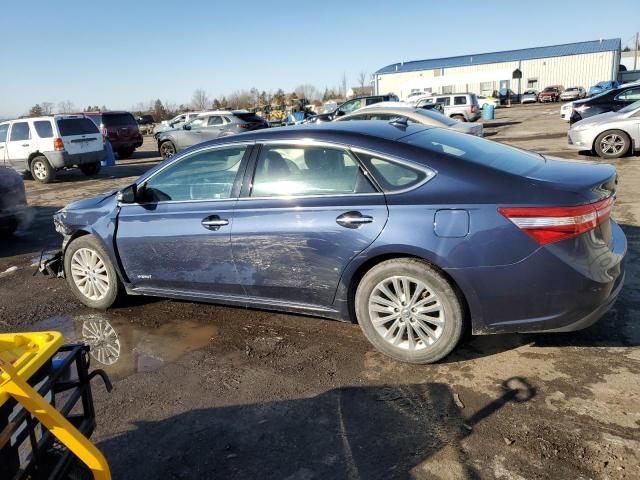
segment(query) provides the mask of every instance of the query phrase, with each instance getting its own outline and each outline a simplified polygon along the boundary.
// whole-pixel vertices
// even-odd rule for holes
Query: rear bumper
[[[78,165],[88,164],[100,162],[106,158],[106,151],[104,148],[98,151],[75,154],[71,154],[66,151],[58,151],[46,152],[45,154],[50,164],[56,169]]]
[[[109,139],[110,142],[114,151],[117,151],[121,149],[134,148],[139,148],[143,143],[143,139],[142,137],[138,139],[117,140],[113,140]]]
[[[620,227],[611,221],[611,240],[608,245],[599,242],[589,234],[542,247],[523,260],[511,265],[446,270],[461,288],[470,307],[473,333],[478,334],[525,332],[571,331],[586,327],[593,323],[609,309],[622,287],[624,276],[624,260],[627,249],[626,239]]]

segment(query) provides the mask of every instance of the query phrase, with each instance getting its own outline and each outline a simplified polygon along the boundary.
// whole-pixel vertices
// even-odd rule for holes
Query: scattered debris
[[[465,423],[462,424],[464,425],[462,425],[464,429],[468,430],[469,432],[473,431],[473,427]]]
[[[512,445],[514,442],[515,441],[506,437],[503,437],[503,439],[506,445]]]
[[[20,268],[16,266],[12,266],[12,267],[7,268],[4,272],[0,273],[0,277],[11,274],[19,269]]]
[[[464,409],[465,407],[464,403],[462,402],[460,397],[458,393],[454,393],[453,397],[454,399],[455,404],[461,409]]]

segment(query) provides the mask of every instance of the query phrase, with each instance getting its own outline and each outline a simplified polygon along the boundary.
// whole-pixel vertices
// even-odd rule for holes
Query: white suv
[[[20,173],[30,172],[33,178],[43,183],[49,183],[54,179],[57,170],[77,166],[87,175],[96,175],[100,169],[100,163],[106,156],[103,137],[95,124],[88,118],[82,115],[57,115],[53,116],[19,119],[0,123],[0,166],[10,167]]]

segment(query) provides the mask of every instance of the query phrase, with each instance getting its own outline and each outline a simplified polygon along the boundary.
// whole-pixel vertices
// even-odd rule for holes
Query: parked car
[[[254,113],[245,110],[221,111],[203,112],[179,129],[168,130],[157,135],[158,149],[162,158],[166,159],[187,148],[205,141],[259,129],[268,128],[269,124],[262,118]]]
[[[568,122],[570,119],[572,113],[573,107],[574,102],[568,102],[564,104],[563,104],[560,109],[561,119]]]
[[[569,87],[560,94],[560,101],[571,101],[581,99],[586,97],[586,90],[582,87]]]
[[[617,111],[631,104],[640,99],[640,84],[638,84],[606,91],[596,96],[573,102],[573,107],[570,119],[571,124],[592,116],[612,111]]]
[[[453,94],[438,95],[421,99],[416,103],[416,107],[421,107],[428,104],[439,103],[443,106],[445,115],[460,121],[465,121],[474,122],[480,118],[481,114],[476,94],[471,93],[459,93]]]
[[[0,163],[12,168],[19,173],[29,172],[35,180],[45,183],[52,182],[58,170],[77,166],[85,175],[96,175],[100,169],[100,163],[106,156],[105,146],[100,132],[94,123],[83,115],[56,115],[52,116],[19,119],[0,123]]]
[[[467,122],[461,122],[446,116],[436,111],[424,109],[419,107],[395,105],[400,104],[400,102],[380,102],[382,103],[363,108],[353,113],[337,118],[335,121],[376,120],[391,122],[397,121],[397,125],[403,129],[407,122],[452,129],[464,133],[481,137],[483,136],[483,126],[481,123]]]
[[[568,147],[577,150],[588,150],[594,152],[602,158],[613,159],[621,157],[635,150],[640,150],[640,100],[639,100],[615,112],[602,113],[577,122],[572,125],[568,133]]]
[[[304,122],[312,124],[315,123],[331,122],[336,118],[347,114],[369,105],[385,101],[399,101],[399,99],[396,95],[391,94],[383,95],[364,96],[351,99],[343,103],[332,112],[309,116]]]
[[[200,112],[186,112],[178,115],[167,121],[163,121],[159,124],[155,126],[152,133],[157,139],[157,134],[168,130],[181,128],[184,124],[189,122],[195,118],[203,112],[199,111]]]
[[[538,101],[538,97],[539,93],[537,90],[533,89],[529,89],[525,90],[522,96],[521,101],[522,104],[529,103],[537,103]]]
[[[23,179],[19,174],[12,169],[4,167],[0,167],[0,237],[13,234],[24,217],[27,208],[26,193]]]
[[[560,85],[555,85],[547,87],[539,93],[538,97],[538,101],[542,103],[547,102],[556,102],[560,101],[560,96],[565,89]]]
[[[497,108],[500,104],[500,100],[494,97],[488,96],[477,95],[476,97],[478,102],[478,105],[480,109],[484,109],[485,105],[491,105],[495,108]]]
[[[87,112],[83,114],[88,117],[99,127],[105,139],[109,141],[114,152],[122,159],[130,158],[136,149],[142,145],[143,139],[137,121],[131,113],[124,111],[109,111],[105,112]]]
[[[427,110],[432,110],[442,114],[444,114],[444,108],[442,103],[436,103],[438,102],[434,103],[425,103],[415,108],[419,108]]]
[[[146,115],[141,115],[135,118],[139,126],[146,125],[152,125],[156,122],[155,121],[153,116],[149,114],[144,114]]]
[[[623,285],[626,241],[623,231],[609,216],[615,197],[616,172],[612,165],[562,161],[447,129],[411,124],[402,129],[385,122],[367,121],[267,129],[204,143],[152,168],[132,184],[118,191],[73,203],[54,215],[54,224],[63,237],[64,250],[42,266],[56,273],[62,267],[69,287],[79,300],[91,308],[108,309],[124,292],[301,313],[358,322],[366,337],[382,352],[401,361],[424,363],[437,361],[451,352],[467,329],[474,334],[513,332],[574,331],[591,325],[611,307]]]
[[[600,82],[595,85],[589,88],[588,95],[590,97],[597,95],[606,91],[614,89],[620,86],[618,82],[614,80],[615,81],[606,81]]]

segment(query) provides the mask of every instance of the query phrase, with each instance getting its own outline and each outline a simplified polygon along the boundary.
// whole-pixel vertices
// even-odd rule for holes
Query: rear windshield
[[[451,126],[460,122],[444,115],[436,111],[421,108],[415,109],[415,113],[421,116],[427,117],[434,120],[447,126]]]
[[[59,130],[61,136],[69,136],[91,134],[99,133],[98,128],[93,121],[85,117],[79,118],[70,118],[57,120]]]
[[[138,125],[134,117],[129,113],[124,113],[120,114],[102,114],[102,122],[105,127],[114,127],[121,126]]]
[[[525,175],[540,166],[545,161],[541,156],[519,149],[495,142],[445,129],[433,128],[402,138],[403,142],[417,146],[433,152],[440,153],[513,174]]]
[[[234,113],[234,116],[245,122],[262,122],[262,118],[254,113]]]

